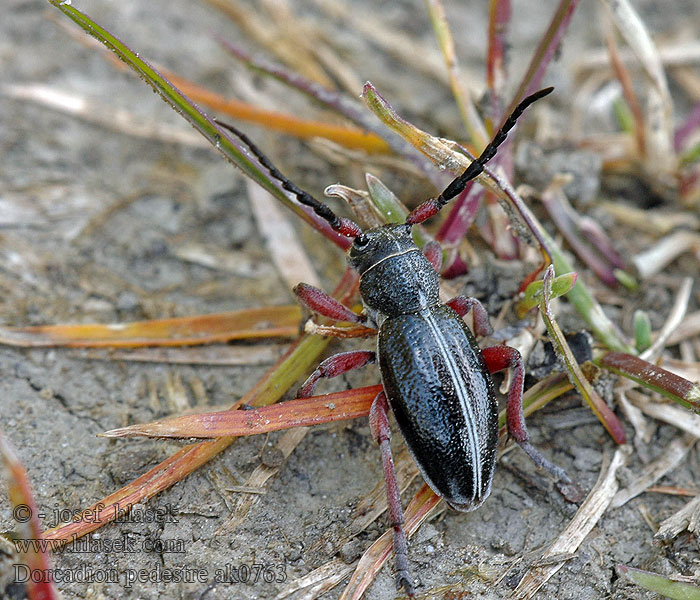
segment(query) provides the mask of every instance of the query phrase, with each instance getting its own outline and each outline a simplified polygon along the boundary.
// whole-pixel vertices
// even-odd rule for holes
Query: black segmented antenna
[[[254,155],[273,178],[281,182],[283,189],[292,193],[301,204],[309,207],[320,217],[327,221],[332,229],[344,236],[353,238],[358,236],[361,232],[361,228],[349,219],[339,218],[329,207],[298,187],[276,168],[267,156],[242,132],[232,125],[216,120],[217,123],[237,136]]]
[[[467,182],[473,179],[483,172],[485,164],[496,154],[497,149],[505,140],[509,131],[514,127],[518,119],[529,106],[538,100],[549,94],[553,91],[554,87],[549,87],[538,91],[523,99],[517,106],[498,131],[492,140],[477,159],[473,161],[465,171],[448,185],[446,189],[440,194],[436,200],[440,208],[451,199],[463,191]]]

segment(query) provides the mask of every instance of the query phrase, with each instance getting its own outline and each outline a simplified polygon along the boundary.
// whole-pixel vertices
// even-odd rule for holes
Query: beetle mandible
[[[411,228],[433,216],[464,189],[467,183],[479,175],[526,108],[553,90],[549,87],[528,96],[519,104],[481,154],[435,198],[428,199],[410,213],[403,224],[392,224],[364,231],[350,219],[337,217],[330,208],[299,188],[277,170],[267,157],[241,132],[226,124],[249,148],[274,177],[303,204],[311,208],[339,234],[354,239],[346,260],[359,272],[364,313],[358,315],[322,291],[305,283],[294,287],[298,300],[312,311],[333,320],[377,327],[377,350],[345,352],[324,360],[301,387],[297,396],[311,397],[320,378],[335,376],[378,361],[384,388],[373,401],[369,419],[372,433],[381,450],[393,535],[397,589],[403,586],[410,597],[415,593],[408,567],[406,537],[402,527],[403,515],[390,446],[389,406],[425,482],[454,509],[467,512],[480,506],[489,494],[497,457],[498,410],[491,373],[513,367],[514,373],[507,400],[507,424],[509,434],[537,464],[565,483],[571,483],[565,472],[542,456],[530,443],[522,411],[524,368],[519,352],[505,345],[481,349],[462,317],[472,310],[476,334],[489,334],[490,328],[486,311],[477,299],[459,296],[442,305],[439,299],[439,275],[440,253],[433,247],[421,252],[412,239]]]

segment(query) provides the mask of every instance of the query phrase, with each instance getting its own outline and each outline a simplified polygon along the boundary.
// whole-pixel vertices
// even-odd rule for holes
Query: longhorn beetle
[[[550,472],[557,480],[570,483],[565,471],[548,461],[530,444],[522,410],[524,367],[518,351],[505,345],[480,349],[462,317],[472,310],[476,335],[491,333],[486,311],[476,298],[458,296],[443,305],[439,299],[440,254],[433,245],[423,252],[412,241],[411,228],[435,215],[473,179],[479,175],[527,107],[553,90],[550,86],[523,99],[479,157],[439,195],[422,203],[410,213],[403,224],[393,224],[363,231],[354,221],[336,216],[331,209],[289,181],[245,135],[232,126],[221,124],[235,133],[283,187],[330,224],[335,231],[354,240],[346,260],[359,272],[364,314],[357,314],[322,291],[302,282],[293,290],[300,302],[314,312],[336,321],[375,326],[378,330],[377,351],[357,351],[341,353],[324,360],[299,389],[298,397],[310,397],[320,379],[334,377],[378,360],[384,389],[373,401],[369,416],[371,432],[381,451],[393,537],[397,589],[403,586],[410,597],[415,593],[408,567],[406,536],[402,526],[403,514],[390,446],[389,406],[393,413],[410,452],[429,487],[451,507],[462,512],[477,509],[489,495],[496,461],[498,436],[498,410],[491,373],[513,367],[514,374],[507,398],[507,431],[536,464]]]

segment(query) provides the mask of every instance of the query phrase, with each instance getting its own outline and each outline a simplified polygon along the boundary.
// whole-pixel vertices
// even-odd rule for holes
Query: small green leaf
[[[639,285],[637,281],[631,274],[624,270],[620,269],[614,269],[613,273],[617,281],[627,289],[631,291],[635,291],[638,289]]]
[[[383,218],[386,223],[400,223],[405,221],[408,211],[398,199],[396,196],[383,182],[373,175],[366,173],[366,183],[374,206]]]
[[[628,133],[633,133],[635,130],[635,122],[634,117],[626,101],[622,98],[618,98],[613,103],[613,111],[617,120],[621,130]]]
[[[638,585],[644,588],[662,595],[667,598],[675,600],[700,600],[700,587],[690,583],[673,580],[661,575],[622,565],[618,565],[618,571]]]
[[[542,300],[544,282],[541,280],[530,283],[525,291],[525,296],[516,305],[516,313],[520,319],[530,310],[540,304]],[[552,285],[551,298],[556,298],[562,296],[571,290],[575,284],[577,279],[577,273],[571,272],[557,277],[552,280]]]
[[[700,142],[699,142],[687,150],[680,156],[680,160],[681,164],[686,165],[692,164],[700,161]]]
[[[640,353],[650,347],[652,342],[651,337],[651,325],[648,313],[644,311],[639,310],[635,311],[633,319],[634,323],[635,345],[636,349]]]

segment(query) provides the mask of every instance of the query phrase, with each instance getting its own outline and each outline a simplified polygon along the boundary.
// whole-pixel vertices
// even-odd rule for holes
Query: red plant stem
[[[700,126],[700,101],[694,107],[681,126],[677,130],[674,137],[674,148],[676,152],[681,152],[687,140]]]
[[[511,0],[490,0],[489,7],[489,19],[487,65],[486,69],[487,83],[490,94],[490,113],[488,117],[491,122],[491,127],[502,118],[503,89],[507,78],[506,63],[507,40],[506,38],[507,30],[511,17]]]
[[[238,437],[265,433],[298,427],[310,426],[343,420],[348,420],[368,415],[372,401],[382,389],[381,384],[334,393],[297,399],[258,408],[254,410],[233,410],[194,414],[166,419],[154,422],[129,426],[105,432],[103,437],[123,437],[136,436],[178,438],[203,438]]]
[[[510,107],[505,111],[505,115],[511,114],[521,99],[534,92],[540,87],[547,67],[555,55],[566,31],[579,0],[561,0],[552,20],[535,53],[517,91],[512,100]]]
[[[684,378],[633,355],[619,352],[609,352],[596,362],[600,365],[640,383],[646,387],[663,394],[700,414],[700,384],[695,384]]]
[[[478,210],[481,206],[484,195],[484,190],[479,186],[474,186],[474,182],[470,182],[454,202],[447,217],[441,226],[435,238],[440,244],[449,246],[457,244],[461,240],[472,225],[476,217]]]
[[[563,198],[561,190],[550,190],[543,194],[541,200],[553,222],[580,259],[593,270],[598,278],[610,287],[616,286],[618,282],[605,257],[586,244],[579,234],[574,219],[573,210]]]

